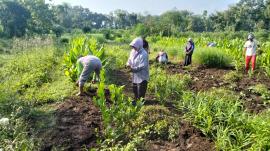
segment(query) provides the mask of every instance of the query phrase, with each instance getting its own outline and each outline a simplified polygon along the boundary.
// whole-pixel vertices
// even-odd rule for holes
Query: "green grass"
[[[228,56],[224,50],[217,48],[199,48],[195,51],[194,56],[194,61],[201,65],[205,65],[206,67],[213,68],[223,68],[230,67],[232,63],[232,59],[229,55]]]
[[[267,111],[261,115],[251,115],[245,111],[243,107],[241,102],[235,94],[229,91],[221,89],[217,89],[195,95],[191,93],[185,93],[183,97],[183,101],[178,103],[178,108],[186,110],[184,117],[190,121],[192,121],[194,125],[204,132],[207,136],[215,140],[216,148],[218,150],[268,150],[270,146],[269,139],[269,134],[270,128],[268,123],[269,118],[266,116],[269,115],[269,111]],[[262,120],[265,118],[265,121]]]
[[[230,83],[232,83],[240,81],[243,77],[244,76],[240,73],[236,71],[232,71],[228,73],[223,76],[224,81]]]
[[[167,102],[171,102],[177,99],[181,99],[183,92],[188,86],[191,82],[191,80],[190,76],[186,75],[170,75],[168,74],[160,68],[154,69],[156,68],[152,68],[150,71],[150,79],[151,79],[149,83],[149,91],[155,95],[162,105],[163,104]]]
[[[67,96],[72,92],[73,88],[73,84],[68,81],[63,72],[61,65],[61,61],[58,55],[56,57],[54,51],[58,51],[53,47],[46,47],[48,48],[35,49],[13,55],[9,61],[0,69],[1,73],[0,77],[2,77],[3,81],[2,85],[5,87],[5,91],[9,91],[23,99],[33,102],[38,102],[54,101],[62,99]]]

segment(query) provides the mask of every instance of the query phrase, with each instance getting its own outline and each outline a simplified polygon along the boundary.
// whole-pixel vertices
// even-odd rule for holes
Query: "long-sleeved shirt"
[[[188,52],[186,53],[191,52],[192,53],[194,51],[195,47],[194,43],[192,42],[188,42],[185,48],[185,52]]]
[[[144,81],[148,81],[149,79],[149,69],[148,54],[145,49],[142,48],[138,51],[132,50],[130,54],[130,56],[127,63],[130,66],[133,73],[133,77],[132,79],[133,83],[140,83]]]
[[[81,75],[80,73],[79,81],[79,85],[82,86],[83,86],[88,79],[91,73],[94,72],[95,72],[98,77],[99,77],[100,71],[102,67],[102,65],[101,60],[97,57],[92,55],[88,55],[84,57],[82,57],[79,59],[78,59],[77,63],[79,63],[83,65],[83,69]]]

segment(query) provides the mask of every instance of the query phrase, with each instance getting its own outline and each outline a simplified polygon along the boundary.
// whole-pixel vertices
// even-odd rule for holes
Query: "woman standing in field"
[[[146,89],[147,91],[147,86],[149,78],[149,69],[148,54],[144,48],[143,47],[143,42],[142,38],[135,38],[130,44],[130,45],[132,49],[130,53],[130,56],[127,63],[127,66],[133,74],[132,83],[133,81],[133,90],[135,97],[136,100],[140,99],[145,97]],[[133,101],[134,105],[136,104],[135,100],[134,102]]]
[[[253,35],[249,33],[248,38],[244,46],[244,49],[243,54],[245,57],[246,64],[245,65],[245,72],[248,73],[249,69],[250,60],[252,63],[252,72],[254,72],[256,63],[256,50],[258,46],[258,44]]]
[[[192,55],[195,48],[195,45],[192,39],[190,38],[189,37],[187,44],[185,48],[185,55],[186,53],[185,59],[184,66],[187,66],[191,64],[192,62]]]

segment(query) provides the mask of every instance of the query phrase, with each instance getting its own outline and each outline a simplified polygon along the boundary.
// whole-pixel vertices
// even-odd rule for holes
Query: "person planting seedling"
[[[76,83],[79,87],[79,93],[76,95],[84,95],[83,89],[84,85],[89,78],[92,72],[95,72],[96,75],[92,83],[94,83],[98,80],[99,82],[100,78],[100,71],[102,67],[102,65],[101,60],[97,57],[92,55],[88,55],[84,57],[81,57],[77,60],[77,64],[81,65],[83,68],[79,78],[77,82]]]
[[[250,60],[252,63],[252,72],[254,72],[256,63],[256,50],[258,46],[258,42],[256,41],[254,35],[249,33],[248,38],[244,46],[244,49],[243,54],[245,58],[246,63],[245,66],[245,72],[248,73],[249,69]]]
[[[135,38],[130,44],[130,45],[132,49],[130,53],[130,56],[126,65],[126,67],[130,69],[130,70],[133,74],[132,83],[133,81],[133,90],[135,97],[136,100],[140,99],[145,97],[145,94],[147,89],[147,85],[149,78],[149,68],[148,55],[147,51],[143,48],[143,42],[142,38]],[[133,101],[134,106],[136,102],[137,101]]]
[[[192,39],[190,38],[189,37],[187,44],[185,48],[185,55],[186,53],[185,59],[184,66],[187,66],[191,64],[192,62],[192,55],[194,51],[195,47],[195,45]]]
[[[161,50],[158,54],[156,58],[156,62],[162,63],[166,63],[164,64],[168,63],[168,56],[166,52],[163,51],[165,50]]]

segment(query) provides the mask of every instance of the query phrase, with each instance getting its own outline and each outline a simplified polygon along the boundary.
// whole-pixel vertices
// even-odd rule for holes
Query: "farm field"
[[[0,151],[243,151],[270,151],[270,0],[238,0],[216,1],[207,0],[173,1],[146,1],[142,0],[132,1],[121,0],[113,1],[94,0],[88,1],[78,0],[74,1],[64,0],[0,0]],[[248,61],[250,66],[248,71]]]
[[[207,40],[203,41],[200,37],[193,39],[197,45],[194,56],[193,64],[188,67],[183,67],[183,56],[182,52],[186,38],[176,38],[148,37],[151,50],[150,55],[150,81],[145,101],[139,102],[136,107],[131,104],[132,96],[131,74],[124,66],[129,54],[128,43],[117,43],[107,42],[102,45],[97,39],[81,35],[70,40],[69,44],[63,43],[56,39],[48,37],[44,39],[36,38],[32,45],[28,42],[29,46],[21,50],[15,50],[22,47],[16,47],[8,54],[0,54],[4,58],[1,63],[1,115],[9,115],[9,126],[1,128],[1,144],[7,150],[12,149],[41,150],[134,150],[255,150],[259,148],[268,150],[269,144],[269,129],[268,122],[269,118],[270,82],[267,65],[264,58],[269,56],[267,46],[258,61],[259,65],[254,73],[244,73],[244,66],[240,57],[242,53],[232,46],[227,49],[225,44],[212,48],[204,47]],[[87,52],[98,53],[102,51],[101,57],[106,58],[106,66],[99,84],[87,84],[86,90],[87,96],[75,96],[77,89],[72,80],[72,70],[66,70],[67,66],[66,62],[72,52],[76,54]],[[159,49],[167,50],[171,62],[164,66],[154,62],[155,55]],[[212,62],[204,62],[201,55],[207,54],[213,58]],[[74,46],[86,45],[92,48]],[[215,55],[220,52],[223,56]]]

